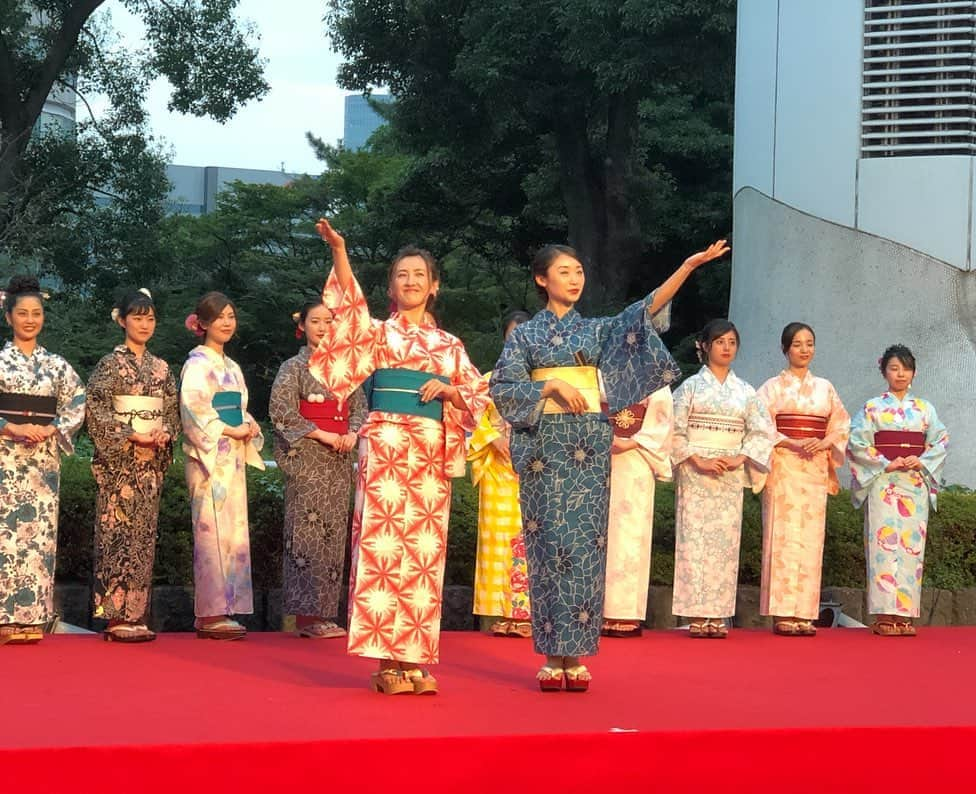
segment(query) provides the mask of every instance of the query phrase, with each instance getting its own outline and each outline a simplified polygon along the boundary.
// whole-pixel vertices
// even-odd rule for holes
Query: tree
[[[649,252],[667,253],[671,232],[658,216],[677,207],[676,196],[686,188],[677,178],[695,170],[688,161],[706,151],[706,164],[721,157],[722,193],[730,191],[731,116],[734,0],[484,0],[420,0],[406,4],[390,0],[331,0],[328,21],[333,39],[347,60],[340,70],[340,83],[351,90],[386,84],[396,98],[390,120],[405,146],[435,166],[439,175],[457,174],[458,180],[435,183],[444,195],[479,177],[487,193],[511,200],[501,210],[517,225],[543,231],[552,214],[532,215],[533,209],[549,204],[547,174],[556,179],[565,233],[592,270],[590,302],[602,306],[615,304],[674,265],[670,260],[649,274],[645,265]],[[672,128],[683,126],[683,140],[647,134],[647,123],[661,108],[675,109],[685,124],[662,118]],[[703,234],[727,231],[728,210],[719,218],[705,216]],[[698,173],[694,187],[717,187],[709,173]]]
[[[0,5],[0,245],[10,255],[28,255],[40,264],[57,262],[68,271],[66,281],[83,280],[95,260],[125,268],[133,255],[145,268],[151,260],[141,248],[113,238],[118,224],[126,231],[141,224],[150,238],[161,215],[160,203],[166,188],[162,158],[145,134],[144,98],[151,80],[162,75],[174,87],[169,104],[172,110],[226,121],[241,103],[262,96],[268,87],[262,76],[263,65],[252,42],[253,31],[240,25],[232,14],[239,0],[115,0],[119,5],[139,15],[146,27],[146,50],[128,49],[95,13],[109,0],[8,0]],[[78,124],[76,137],[36,130],[43,104],[53,89],[72,93],[88,108],[91,94],[106,96],[110,108],[97,121],[94,115]],[[111,239],[110,251],[97,252],[98,242]],[[110,211],[95,211],[110,201],[117,205]]]

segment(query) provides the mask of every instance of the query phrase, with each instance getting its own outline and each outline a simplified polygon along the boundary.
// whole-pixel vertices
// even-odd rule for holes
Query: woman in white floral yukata
[[[729,632],[724,619],[735,613],[744,488],[750,488],[757,494],[764,484],[774,441],[773,423],[753,388],[730,370],[739,347],[739,332],[729,320],[712,320],[701,332],[697,345],[705,366],[696,374],[685,380],[674,393],[674,428],[672,456],[676,486],[676,546],[672,614],[691,618],[689,634],[692,638],[725,638]]]
[[[199,638],[235,640],[246,635],[245,627],[229,615],[253,613],[253,601],[245,465],[265,468],[260,452],[264,442],[258,424],[247,411],[248,393],[241,369],[223,350],[237,330],[236,309],[228,297],[218,292],[208,292],[198,302],[196,312],[186,318],[186,327],[205,341],[191,350],[182,371],[180,393],[181,418],[185,437],[183,447],[186,457],[186,478],[190,497],[194,536],[194,559],[195,627]]]
[[[33,643],[42,639],[44,625],[54,616],[53,589],[59,506],[60,452],[73,453],[73,437],[85,419],[85,396],[83,384],[71,366],[61,357],[46,350],[36,342],[44,324],[44,296],[35,277],[14,276],[2,297],[6,320],[14,335],[0,351],[0,478],[3,484],[0,494],[0,643]]]

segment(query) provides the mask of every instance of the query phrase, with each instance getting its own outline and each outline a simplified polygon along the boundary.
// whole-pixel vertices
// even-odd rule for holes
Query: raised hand
[[[708,262],[719,258],[731,251],[724,238],[713,243],[706,249],[690,256],[683,262],[683,266],[687,267],[693,270]]]
[[[344,239],[331,225],[328,220],[324,218],[320,218],[316,225],[316,230],[320,236],[332,249],[345,248],[345,243]]]

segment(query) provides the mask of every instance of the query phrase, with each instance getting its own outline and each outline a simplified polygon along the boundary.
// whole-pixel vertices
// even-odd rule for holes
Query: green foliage
[[[240,105],[267,92],[252,30],[241,25],[233,14],[239,0],[181,0],[163,3],[116,0],[143,19],[148,46],[138,49],[121,40],[112,28],[109,15],[96,12],[107,0],[6,0],[0,6],[0,262],[9,261],[12,269],[39,272],[74,294],[100,296],[118,286],[146,283],[149,277],[168,270],[168,258],[157,237],[167,187],[161,150],[148,133],[144,105],[149,86],[157,76],[168,80],[172,88],[170,109],[226,121]],[[72,103],[78,97],[86,115],[73,128],[43,127],[37,123],[45,100],[53,91]],[[90,109],[97,95],[102,109],[97,119]]]
[[[469,477],[453,479],[452,488],[452,497],[445,579],[447,584],[473,586],[478,533],[478,491],[472,486]]]
[[[447,234],[487,260],[525,265],[542,242],[567,240],[578,247],[592,274],[585,298],[591,310],[610,310],[657,285],[698,242],[726,233],[730,227],[731,121],[735,9],[732,0],[658,0],[652,3],[620,3],[613,0],[547,0],[480,3],[427,0],[406,4],[385,0],[332,0],[328,22],[334,43],[346,59],[338,75],[342,86],[363,91],[374,85],[388,85],[397,101],[389,110],[394,142],[416,158],[399,196],[427,237]],[[685,333],[701,324],[700,310],[692,304],[689,319],[677,322]]]

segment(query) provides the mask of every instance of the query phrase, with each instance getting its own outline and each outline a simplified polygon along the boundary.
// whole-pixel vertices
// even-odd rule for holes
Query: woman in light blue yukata
[[[916,373],[916,361],[911,351],[903,345],[891,345],[877,362],[888,387],[880,396],[870,399],[851,421],[851,431],[847,451],[852,476],[851,493],[855,508],[864,505],[865,548],[867,571],[868,612],[875,616],[872,632],[884,636],[915,636],[916,630],[912,620],[920,615],[921,589],[929,510],[936,508],[948,446],[948,434],[933,405],[910,390]]]
[[[694,269],[728,252],[724,239],[687,259],[658,289],[612,318],[583,319],[574,308],[586,280],[578,254],[568,246],[548,245],[537,253],[531,270],[545,307],[533,319],[517,327],[507,341],[491,379],[491,395],[500,414],[512,425],[511,450],[513,465],[519,475],[532,616],[532,633],[536,652],[547,657],[537,676],[542,690],[587,691],[591,675],[579,659],[597,652],[601,626],[605,576],[612,430],[601,405],[600,375],[611,414],[630,406],[678,378],[681,372],[657,334],[667,327],[667,306]]]

